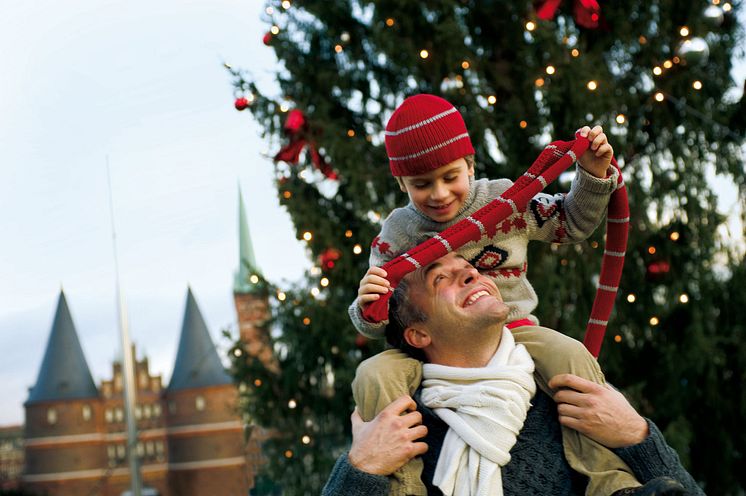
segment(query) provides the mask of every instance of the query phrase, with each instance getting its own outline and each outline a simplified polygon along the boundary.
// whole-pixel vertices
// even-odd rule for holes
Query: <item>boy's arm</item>
[[[578,165],[570,192],[566,195],[562,194],[551,195],[543,193],[537,194],[529,203],[523,215],[527,225],[529,239],[555,243],[569,243],[582,241],[589,237],[599,224],[604,215],[611,195],[616,188],[619,171],[615,168],[611,168],[611,174],[603,179],[593,176]]]

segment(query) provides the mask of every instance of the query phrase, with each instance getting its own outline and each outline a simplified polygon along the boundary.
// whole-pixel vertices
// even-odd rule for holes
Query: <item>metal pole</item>
[[[107,157],[107,179],[109,194],[110,211],[116,282],[116,290],[119,325],[123,358],[123,368],[124,398],[125,416],[127,427],[127,449],[130,471],[132,496],[142,496],[142,483],[139,460],[137,449],[137,428],[134,414],[136,399],[136,388],[134,376],[134,358],[129,333],[126,306],[120,285],[113,202],[108,155]]]

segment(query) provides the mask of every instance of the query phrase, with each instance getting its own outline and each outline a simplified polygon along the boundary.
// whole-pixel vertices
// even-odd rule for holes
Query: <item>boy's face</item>
[[[469,189],[469,178],[474,175],[474,169],[468,165],[463,157],[427,173],[414,176],[405,176],[397,177],[401,190],[407,193],[411,201],[420,211],[433,220],[439,222],[446,222],[454,219],[468,197]]]

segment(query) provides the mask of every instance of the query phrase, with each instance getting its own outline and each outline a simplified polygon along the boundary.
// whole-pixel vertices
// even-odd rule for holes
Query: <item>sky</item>
[[[153,372],[169,379],[176,352],[188,285],[192,289],[215,341],[222,350],[229,344],[220,337],[220,329],[235,326],[231,279],[238,263],[237,188],[241,184],[257,261],[267,278],[278,284],[298,280],[311,265],[285,211],[279,206],[272,178],[271,148],[248,113],[234,110],[231,80],[222,62],[249,69],[264,89],[271,89],[276,62],[272,51],[261,43],[267,27],[260,19],[264,2],[223,0],[127,0],[35,0],[31,2],[4,2],[0,25],[0,234],[0,425],[23,423],[23,403],[39,371],[61,287],[64,291],[95,383],[111,377],[111,364],[120,352],[115,295],[115,276],[107,178],[108,160],[112,186],[121,286],[127,301],[131,336],[140,357],[148,356]],[[722,195],[721,210],[732,213],[736,200],[727,180],[717,180],[717,189],[731,192]],[[742,88],[746,70],[742,63],[732,75]]]
[[[216,343],[226,348],[220,329],[236,325],[232,294],[233,274],[238,265],[237,200],[241,184],[257,261],[268,279],[280,284],[299,279],[310,264],[303,245],[296,240],[288,215],[280,208],[272,178],[271,150],[249,113],[233,109],[233,89],[222,61],[251,69],[253,75],[270,88],[275,61],[272,50],[261,44],[267,26],[260,20],[262,2],[226,0],[129,0],[72,0],[64,2],[37,0],[30,2],[4,2],[0,24],[0,233],[0,425],[23,423],[23,403],[38,374],[61,288],[65,293],[95,383],[111,376],[111,364],[120,351],[115,295],[115,275],[107,177],[107,156],[111,175],[121,286],[127,302],[131,336],[140,357],[148,355],[152,371],[169,378],[177,350],[187,290],[190,285]]]

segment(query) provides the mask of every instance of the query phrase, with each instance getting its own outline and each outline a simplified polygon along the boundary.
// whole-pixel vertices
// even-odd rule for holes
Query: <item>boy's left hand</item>
[[[592,130],[589,126],[585,126],[579,130],[581,136],[589,138],[590,145],[587,151],[582,154],[578,159],[580,166],[595,177],[602,178],[606,178],[613,154],[613,150],[601,126],[595,126]]]

